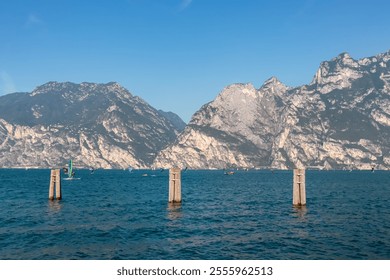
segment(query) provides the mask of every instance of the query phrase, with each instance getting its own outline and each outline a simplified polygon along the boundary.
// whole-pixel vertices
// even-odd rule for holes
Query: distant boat
[[[134,170],[133,169],[132,167],[129,167],[128,170],[130,173]]]
[[[234,173],[234,171],[228,171],[223,173],[226,175],[233,175]]]

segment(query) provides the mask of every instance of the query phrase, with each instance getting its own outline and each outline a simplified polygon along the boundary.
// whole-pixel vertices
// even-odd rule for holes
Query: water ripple
[[[237,172],[232,176],[224,176],[222,171],[188,171],[182,173],[183,203],[176,205],[168,204],[168,172],[146,171],[156,176],[141,177],[143,171],[130,172],[117,170],[106,171],[98,170],[91,176],[88,171],[79,170],[78,174],[82,180],[63,181],[63,201],[48,201],[49,170],[10,170],[0,169],[0,199],[2,206],[0,213],[0,255],[2,259],[390,259],[390,210],[388,203],[390,196],[390,172],[375,172],[307,171],[307,207],[292,207],[292,171],[261,171]]]

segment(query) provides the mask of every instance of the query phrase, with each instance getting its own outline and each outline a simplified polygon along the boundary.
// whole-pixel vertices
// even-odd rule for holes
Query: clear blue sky
[[[289,86],[296,86],[310,82],[321,61],[328,60],[345,51],[356,59],[384,52],[390,49],[390,1],[386,0],[337,0],[285,0],[137,0],[1,0],[0,8],[0,95],[16,91],[31,91],[37,86],[50,81],[93,82],[102,83],[116,81],[157,108],[177,113],[186,121],[204,104],[214,99],[225,86],[238,82],[251,82],[258,88],[270,76],[275,76]]]

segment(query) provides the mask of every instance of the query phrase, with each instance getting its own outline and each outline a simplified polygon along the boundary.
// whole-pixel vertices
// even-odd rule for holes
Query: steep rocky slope
[[[171,121],[140,98],[132,95],[129,91],[116,83],[101,84],[85,83],[80,84],[50,82],[36,88],[32,93],[16,93],[0,97],[0,167],[20,167],[24,166],[41,167],[62,166],[72,157],[76,165],[83,167],[107,168],[146,167],[151,164],[157,152],[173,141],[176,137],[179,131]]]
[[[322,63],[310,84],[290,89],[275,78],[268,79],[258,90],[252,84],[234,84],[225,88],[215,100],[203,106],[192,118],[189,124],[174,143],[160,152],[153,165],[157,167],[166,167],[173,166],[197,168],[257,167],[290,168],[297,166],[324,168],[352,168],[367,169],[373,166],[377,168],[390,168],[390,162],[390,53],[386,52],[373,57],[355,60],[346,53],[341,54],[333,59]]]

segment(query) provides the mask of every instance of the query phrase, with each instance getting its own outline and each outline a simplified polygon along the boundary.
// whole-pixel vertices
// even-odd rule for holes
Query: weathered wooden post
[[[306,205],[306,201],[305,180],[305,169],[294,169],[293,172],[293,205],[296,206],[302,206]]]
[[[51,170],[50,178],[49,193],[49,200],[53,200],[54,198],[54,191],[55,179],[56,181],[55,176],[55,170]]]
[[[61,186],[61,176],[60,169],[56,169],[56,196],[57,200],[61,200],[62,199]]]
[[[56,187],[56,196],[57,200],[61,200],[61,186],[60,169],[52,169],[51,172],[50,179],[49,194],[49,198],[50,200],[54,200],[54,187]]]
[[[172,168],[170,169],[169,178],[169,203],[181,203],[182,200],[181,195],[181,169],[179,168]]]

